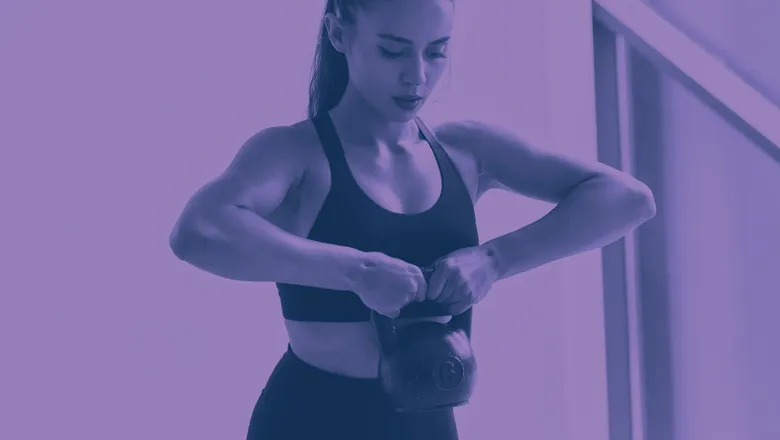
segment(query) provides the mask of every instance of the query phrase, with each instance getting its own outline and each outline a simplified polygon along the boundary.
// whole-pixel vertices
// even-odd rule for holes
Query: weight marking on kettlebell
[[[462,362],[457,357],[449,357],[441,362],[435,372],[434,376],[436,384],[438,387],[444,390],[448,390],[453,389],[460,385],[464,377],[464,368]]]

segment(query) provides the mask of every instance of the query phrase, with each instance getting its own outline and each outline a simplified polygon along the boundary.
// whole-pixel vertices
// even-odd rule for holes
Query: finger
[[[460,315],[469,309],[472,305],[471,303],[463,301],[460,301],[449,304],[449,312],[454,316]]]
[[[466,300],[466,292],[464,283],[458,280],[451,274],[448,278],[446,285],[439,297],[438,301],[444,303],[457,303]]]
[[[406,306],[414,300],[415,294],[414,292],[408,292],[400,298],[399,301],[398,301],[391,305],[399,309],[402,308]]]
[[[434,270],[428,285],[427,293],[426,297],[431,300],[436,301],[440,301],[441,296],[445,290],[448,279],[448,273],[445,267],[439,266]]]
[[[417,290],[415,293],[413,300],[419,302],[425,301],[428,290],[428,285],[427,278],[425,274],[425,269],[420,271],[419,279],[417,285]]]
[[[426,299],[427,291],[427,283],[423,280],[420,284],[420,285],[417,291],[414,296],[413,300],[417,302],[421,302],[425,300]]]

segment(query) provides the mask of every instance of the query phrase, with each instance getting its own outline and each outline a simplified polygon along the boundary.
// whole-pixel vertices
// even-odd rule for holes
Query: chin
[[[413,121],[418,115],[422,109],[424,105],[420,105],[420,106],[413,110],[404,110],[397,107],[391,107],[386,113],[387,117],[394,122],[403,123]]]
[[[406,113],[400,114],[396,113],[388,115],[388,119],[393,122],[400,123],[405,123],[413,121],[417,115],[417,111],[413,113]]]

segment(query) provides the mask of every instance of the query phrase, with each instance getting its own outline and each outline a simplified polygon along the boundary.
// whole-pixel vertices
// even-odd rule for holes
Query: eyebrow
[[[413,41],[396,35],[385,33],[381,33],[377,35],[381,38],[407,44],[414,44]],[[451,38],[450,36],[446,36],[438,39],[429,43],[429,45],[433,45],[447,43]]]

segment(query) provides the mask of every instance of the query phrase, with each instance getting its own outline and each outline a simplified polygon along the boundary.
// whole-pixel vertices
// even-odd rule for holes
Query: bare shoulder
[[[577,181],[583,179],[588,172],[585,168],[572,165],[571,161],[533,146],[512,130],[495,124],[470,119],[443,123],[436,128],[437,136],[462,154],[470,157],[477,169],[480,192],[484,193],[491,189],[502,189],[549,201],[558,200]]]
[[[219,212],[220,207],[237,206],[251,210],[261,215],[269,214],[280,206],[292,190],[301,186],[313,164],[317,163],[316,144],[312,141],[304,123],[297,123],[286,126],[273,126],[262,129],[253,134],[242,144],[225,170],[218,176],[201,187],[189,201],[187,211],[200,213]]]
[[[434,132],[438,138],[452,149],[469,156],[476,162],[482,173],[484,164],[491,154],[491,147],[498,143],[505,144],[511,144],[516,148],[521,148],[526,145],[516,134],[500,126],[473,119],[465,119],[444,122],[434,127]]]
[[[260,170],[266,171],[270,167],[300,176],[305,172],[312,160],[316,151],[303,121],[288,125],[271,126],[258,131],[251,135],[238,150],[229,167],[233,171],[242,174],[246,173],[253,174]]]
[[[449,121],[432,126],[431,130],[446,151],[460,173],[475,203],[488,190],[481,181],[482,169],[481,162],[474,145],[471,125],[473,121]]]
[[[447,148],[449,153],[463,162],[468,162],[468,172],[473,173],[478,189],[478,196],[494,187],[490,178],[490,164],[497,156],[495,150],[500,145],[511,145],[515,148],[523,148],[526,144],[515,134],[500,126],[473,119],[463,119],[443,122],[434,127],[433,131],[436,136]]]
[[[492,151],[496,145],[509,146],[514,149],[527,149],[529,145],[515,133],[498,125],[472,119],[462,119],[464,120],[448,121],[435,126],[435,134],[453,148],[470,155],[479,163],[480,167],[484,166],[484,161],[489,160]]]

